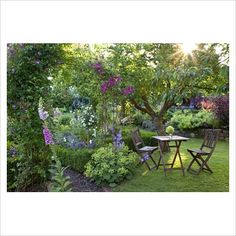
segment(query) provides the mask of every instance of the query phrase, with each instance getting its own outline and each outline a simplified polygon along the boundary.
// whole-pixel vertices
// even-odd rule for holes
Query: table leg
[[[177,146],[176,152],[179,158],[181,166],[181,169],[184,176],[185,174],[184,169],[181,157],[180,150],[179,152],[180,146],[182,141],[180,141],[178,142],[180,143],[176,142],[176,146]]]
[[[176,147],[175,145],[176,149],[176,150],[172,163],[171,164],[171,168],[173,168],[174,164],[175,163],[178,152],[177,151],[177,147],[178,145],[176,140],[175,143]],[[172,147],[174,147],[173,145]]]
[[[163,154],[161,149],[163,148],[160,148],[160,159],[159,164],[161,160],[164,172],[165,177],[166,175],[166,171],[164,159]],[[159,141],[159,147],[161,147],[161,141]]]

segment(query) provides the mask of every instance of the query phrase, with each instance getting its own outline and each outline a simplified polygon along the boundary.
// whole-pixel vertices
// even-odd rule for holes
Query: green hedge
[[[79,171],[80,172],[84,172],[84,167],[91,158],[92,154],[97,150],[95,149],[87,148],[77,149],[67,148],[59,146],[56,146],[55,148],[57,157],[59,158],[63,166],[69,166],[75,170]]]
[[[59,146],[55,146],[55,148],[57,156],[60,160],[63,166],[69,166],[74,169],[80,172],[84,172],[85,168],[84,168],[87,163],[91,158],[92,155],[97,149],[86,148],[78,149],[67,148]],[[135,151],[135,150],[131,137],[131,131],[135,128],[129,127],[124,127],[122,133],[123,141],[129,148],[130,149]],[[141,135],[145,145],[156,146],[157,144],[156,140],[151,137],[157,134],[156,133],[140,129]],[[112,143],[112,137],[110,137],[106,139],[106,143]]]

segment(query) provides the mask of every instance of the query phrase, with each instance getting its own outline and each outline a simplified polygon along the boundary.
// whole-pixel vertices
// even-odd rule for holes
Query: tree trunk
[[[163,123],[163,117],[157,116],[153,116],[155,117],[152,117],[153,122],[157,131],[157,134],[160,135],[165,135],[165,133]]]
[[[163,124],[163,117],[159,116],[154,116],[156,117],[152,117],[153,121],[153,123],[154,123],[156,127],[157,133],[158,136],[165,135],[166,135]],[[160,147],[163,153],[164,152],[170,151],[169,145],[168,142],[161,142],[160,145]]]

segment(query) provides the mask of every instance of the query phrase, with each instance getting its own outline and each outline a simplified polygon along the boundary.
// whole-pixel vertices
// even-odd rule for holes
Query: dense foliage
[[[225,128],[229,128],[229,95],[224,95],[226,96],[219,96],[214,99],[214,104],[213,111],[215,115],[220,122],[221,126]]]
[[[66,148],[58,145],[58,146],[55,147],[56,154],[58,158],[59,158],[63,166],[69,166],[75,170],[79,171],[79,172],[83,173],[85,169],[85,166],[91,158],[92,154],[97,150],[95,149],[87,148],[77,149],[79,148],[74,149],[70,148]]]
[[[110,45],[105,45],[93,51],[94,57],[94,61],[90,66],[90,73],[89,84],[86,79],[78,82],[76,78],[76,84],[83,88],[85,92],[91,96],[99,98],[99,102],[104,104],[103,110],[105,113],[106,107],[104,101],[113,100],[113,103],[122,107],[121,115],[125,113],[125,103],[130,102],[132,106],[144,113],[148,114],[156,126],[159,133],[163,133],[163,118],[165,114],[173,105],[177,105],[182,103],[184,99],[190,99],[198,94],[207,95],[212,94],[227,93],[228,89],[228,66],[226,65],[228,58],[228,48],[227,44],[199,44],[197,48],[189,56],[184,54],[179,44],[114,44]],[[217,48],[221,48],[221,53],[217,53]],[[86,77],[89,73],[87,67]]]
[[[49,97],[51,89],[49,77],[54,75],[56,73],[57,69],[63,62],[64,54],[63,45],[57,44],[8,44],[8,65],[7,69],[8,87],[7,93],[8,111],[8,139],[15,143],[20,150],[22,159],[17,170],[20,176],[18,179],[25,177],[23,181],[25,186],[19,183],[17,188],[24,189],[28,185],[41,180],[46,174],[50,149],[45,146],[42,133],[42,128],[40,120],[38,116],[38,103],[40,97]]]
[[[213,112],[205,110],[202,110],[193,112],[189,110],[186,110],[182,111],[176,111],[170,121],[170,123],[178,129],[178,130],[183,131],[201,128],[213,128],[217,126],[218,124]]]
[[[85,175],[95,181],[99,185],[110,184],[108,185],[113,186],[128,177],[132,174],[132,171],[137,163],[137,155],[129,150],[127,146],[124,146],[120,149],[114,151],[114,147],[111,145],[99,148],[92,156],[92,158],[85,167]]]
[[[64,174],[64,170],[65,171],[67,167],[62,167],[61,162],[57,159],[56,158],[55,163],[51,168],[50,171],[52,175],[52,182],[50,187],[50,191],[55,192],[68,192],[72,191],[70,179],[70,177],[66,176],[65,178]]]

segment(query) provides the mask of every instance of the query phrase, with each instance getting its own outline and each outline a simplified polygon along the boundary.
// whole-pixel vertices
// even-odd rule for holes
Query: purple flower
[[[110,88],[116,85],[117,82],[116,81],[114,77],[110,77],[112,78],[109,78],[108,83],[108,85]]]
[[[113,77],[109,78],[108,83],[108,85],[110,88],[118,84],[119,80],[120,82],[122,78],[120,77],[114,76],[116,77]]]
[[[113,133],[113,143],[116,148],[121,148],[122,147],[124,143],[122,139],[122,137],[121,130],[119,130],[117,134]]]
[[[141,159],[140,158],[141,163],[142,163],[149,159],[150,157],[148,153],[144,153]]]
[[[43,111],[45,110],[42,108],[38,108],[38,111],[40,119],[44,121],[45,120],[46,120],[49,115],[47,111]]]
[[[50,130],[45,126],[43,130],[43,132],[45,143],[46,145],[55,144],[53,140],[53,136]]]
[[[134,87],[133,86],[129,86],[125,88],[124,88],[122,92],[124,96],[125,95],[128,95],[134,93]]]
[[[106,92],[108,88],[108,83],[106,81],[102,83],[101,87],[101,91],[103,94],[106,93]]]
[[[102,64],[98,63],[94,63],[96,64],[92,64],[92,68],[94,68],[97,73],[100,74],[104,74],[104,70],[102,66]]]
[[[115,77],[111,77],[106,81],[102,83],[101,88],[102,93],[104,93],[109,89],[113,87],[118,84],[118,82],[122,80],[122,78],[118,76],[113,76]]]

